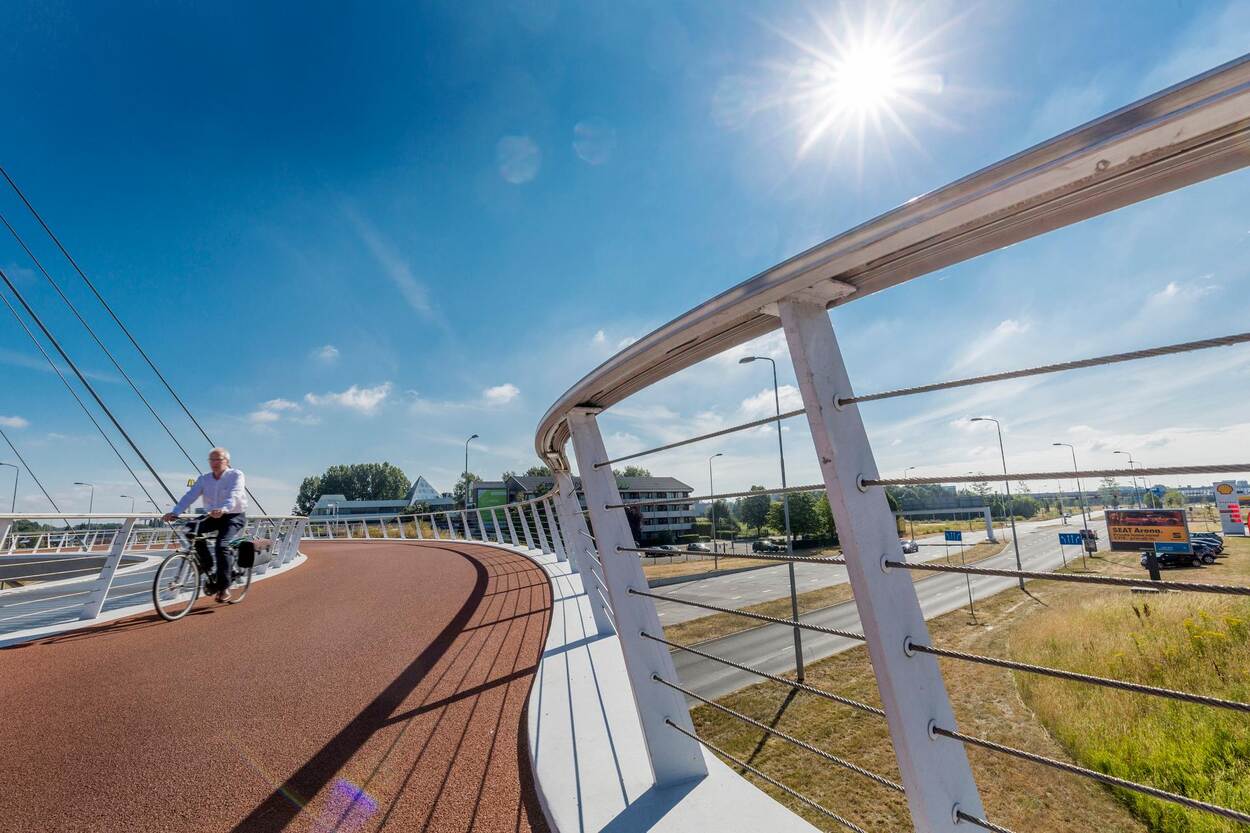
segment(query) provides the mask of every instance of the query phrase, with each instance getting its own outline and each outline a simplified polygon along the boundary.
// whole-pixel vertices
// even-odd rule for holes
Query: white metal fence
[[[664,787],[705,774],[701,744],[780,788],[839,825],[858,832],[862,827],[697,736],[685,698],[709,702],[679,680],[670,650],[697,655],[887,721],[901,784],[776,730],[768,733],[904,795],[915,830],[930,833],[968,828],[1003,829],[988,818],[964,747],[973,746],[1244,823],[1250,822],[1249,808],[1220,807],[1153,786],[1121,779],[959,731],[936,657],[955,659],[1246,713],[1248,704],[968,654],[933,645],[910,573],[919,570],[1038,580],[1246,595],[1247,587],[1011,569],[906,562],[883,487],[894,484],[1036,480],[1247,471],[1250,463],[1236,460],[1188,467],[1041,472],[893,480],[879,476],[858,403],[1249,342],[1250,333],[859,396],[855,395],[827,310],[901,282],[1117,208],[1246,166],[1250,161],[1250,63],[1248,56],[1138,102],[931,193],[780,264],[701,305],[623,350],[576,384],[549,409],[536,432],[536,451],[562,484],[571,481],[566,446],[571,440],[587,503],[591,530],[578,530],[593,546],[594,586],[616,624],[656,783]],[[821,627],[790,618],[750,616],[866,644],[882,709],[665,638],[637,555],[646,552],[632,537],[610,464],[806,415],[824,482],[816,485],[769,489],[767,495],[819,489],[828,497],[844,554],[840,557],[761,556],[781,561],[839,564],[847,568],[863,632]],[[598,414],[676,372],[758,336],[783,330],[804,408],[614,459],[605,447]],[[757,493],[696,496],[689,500],[712,500]]]
[[[158,514],[90,514],[0,515],[0,637],[13,632],[70,621],[96,619],[104,611],[144,604],[151,594],[155,571],[162,557],[177,547],[177,537],[168,525],[160,524]],[[263,574],[295,559],[308,519],[294,516],[257,516],[249,518],[246,533],[268,543],[259,557],[255,573]]]

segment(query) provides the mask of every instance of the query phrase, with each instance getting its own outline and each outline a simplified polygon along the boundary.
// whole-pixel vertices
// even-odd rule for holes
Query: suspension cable
[[[731,556],[758,560],[770,560],[775,561],[842,565],[846,564],[845,558],[840,556],[802,556],[753,553],[746,555],[740,555],[735,553]],[[680,550],[666,550],[654,548],[616,547],[618,552],[632,552],[642,554],[664,556],[671,556],[683,552]],[[723,557],[732,557],[728,555]]]
[[[771,777],[752,765],[747,763],[728,753],[706,740],[674,723],[671,719],[666,717],[665,723],[679,732],[706,747],[719,756],[750,772],[768,783],[855,833],[867,833],[864,829],[818,803]]]
[[[198,474],[203,473],[199,466],[179,441],[163,418],[159,415],[131,377],[123,368],[112,352],[102,341],[58,283],[48,271],[5,216],[0,212],[0,220],[8,230],[39,271],[74,315],[90,336],[153,416]]]
[[[884,560],[885,567],[940,572],[1031,579],[1102,585],[1234,595],[1250,595],[1250,586],[1199,583],[1195,582],[1157,581],[1146,578],[1092,575],[1053,572],[1003,569],[969,566]]]
[[[595,468],[601,468],[612,464],[695,443],[708,439],[757,427],[804,414],[806,409],[795,410],[749,422],[675,442],[593,464]]]
[[[868,395],[837,398],[835,404],[839,406],[855,403],[873,401],[967,386],[1109,364],[1250,342],[1250,332],[1141,350],[1029,368],[882,392]]]
[[[213,447],[217,446],[168,381],[105,299],[32,204],[4,167],[0,164],[0,173],[85,283],[99,302],[135,348],[208,443]],[[245,490],[262,514],[268,514],[259,501],[245,486]],[[171,493],[170,500],[176,500]]]
[[[1040,755],[947,729],[931,724],[930,729],[933,734],[949,738],[992,751],[1008,755],[1101,782],[1107,785],[1134,791],[1194,809],[1209,812],[1241,823],[1250,823],[1250,814],[1184,796]]]
[[[906,648],[913,651],[1001,668],[1043,675],[1065,680],[1091,684],[1136,693],[1147,694],[1193,704],[1202,705],[1250,713],[1250,703],[1243,702],[1135,683],[1004,659],[979,655],[915,643],[908,640],[904,643]]]
[[[688,697],[699,701],[735,718],[751,725],[768,734],[782,739],[829,762],[853,772],[891,790],[901,793],[905,791],[902,785],[888,778],[810,744],[800,739],[708,698],[702,696],[680,685],[653,674],[652,680],[682,693]]]
[[[786,487],[770,489],[757,489],[752,491],[716,494],[697,496],[687,496],[676,498],[663,498],[645,499],[605,505],[605,509],[618,509],[630,506],[638,506],[677,503],[690,503],[708,500],[766,495],[787,494],[801,492],[822,490],[826,487],[822,484]]]
[[[885,718],[884,710],[834,693],[811,685],[807,683],[789,679],[731,660],[711,654],[690,646],[672,642],[664,638],[651,635],[643,631],[641,637],[738,669],[804,692],[880,717]]]
[[[112,441],[78,394],[70,384],[68,380],[57,366],[45,349],[39,342],[37,338],[6,296],[0,293],[0,298],[6,306],[59,377],[65,386],[97,429],[123,465],[133,478],[148,500],[152,501],[152,496],[116,446]],[[63,358],[75,372],[81,382],[94,394],[94,389],[86,382],[85,378],[60,347],[40,321],[18,293],[15,287],[1,269],[0,276],[22,303],[26,309],[40,326],[44,333],[58,350]],[[111,416],[111,414],[101,401],[97,395],[96,402]],[[123,430],[114,418],[113,423],[124,436],[126,436]],[[164,487],[166,492],[169,493],[168,489],[158,476],[156,481]],[[148,468],[155,476],[155,472],[149,463]],[[132,441],[130,446],[137,451]],[[141,452],[139,457],[143,458]]]
[[[1080,478],[1089,479],[1127,477],[1149,475],[1163,476],[1214,473],[1238,473],[1250,471],[1250,463],[1218,464],[1121,469],[1074,470],[1025,473],[993,474],[877,479],[864,479],[860,482],[865,486],[922,485],[960,483],[999,482],[1038,480],[1058,480]]]
[[[666,596],[632,588],[627,588],[627,594],[646,597],[658,600],[667,601],[771,623],[804,629],[858,641],[867,641],[863,634],[803,622],[787,618],[778,617],[710,604],[673,596]]]
[[[57,513],[61,511],[54,500],[17,449],[5,432],[0,427],[0,435],[26,469],[28,473],[38,486],[43,494],[49,501]],[[9,304],[9,308],[16,317],[16,311]],[[6,304],[8,304],[6,297],[5,300]],[[0,294],[0,298],[5,297]]]

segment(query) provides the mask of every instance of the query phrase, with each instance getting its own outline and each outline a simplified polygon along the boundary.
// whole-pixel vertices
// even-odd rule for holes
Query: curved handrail
[[[785,261],[716,296],[630,345],[586,375],[551,406],[536,428],[535,451],[554,470],[570,470],[563,450],[569,436],[565,418],[576,407],[604,408],[699,361],[780,327],[778,319],[768,306],[801,293],[832,307],[1027,238],[1247,165],[1250,156],[1250,54],[1122,108],[908,202]]]

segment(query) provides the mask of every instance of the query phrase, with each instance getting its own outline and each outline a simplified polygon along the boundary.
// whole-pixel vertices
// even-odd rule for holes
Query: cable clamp
[[[915,654],[910,634],[903,639],[903,651],[906,656],[913,657]]]
[[[930,740],[936,740],[938,736],[936,730],[936,721],[931,719],[928,722],[926,730]]]
[[[880,559],[879,565],[882,572],[888,574],[891,569],[888,563],[890,559],[888,554],[883,554]]]

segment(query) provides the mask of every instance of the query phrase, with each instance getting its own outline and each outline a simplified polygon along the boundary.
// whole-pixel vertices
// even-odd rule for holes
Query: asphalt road
[[[699,650],[775,674],[783,674],[794,670],[793,629],[783,625],[766,625],[699,644]],[[686,652],[675,651],[674,658],[682,683],[704,697],[718,698],[757,681],[759,676]],[[1062,565],[1057,532],[1079,530],[1079,518],[1072,518],[1076,523],[1063,526],[1059,520],[1017,524],[1022,564],[1027,571],[1053,569]],[[916,583],[916,589],[926,620],[968,605],[968,593],[965,575],[936,574]],[[844,630],[860,631],[861,627],[854,602],[850,601],[802,615],[801,621]],[[863,643],[805,630],[802,637],[805,661],[812,662]],[[971,576],[973,599],[982,599],[1016,586],[1016,578]],[[1009,544],[1000,555],[981,562],[977,566],[1015,569],[1014,548]],[[740,575],[749,577],[773,571],[769,568]],[[1067,547],[1069,557],[1080,557],[1074,547]],[[680,586],[666,589],[680,593]],[[821,566],[825,570],[843,569]]]

